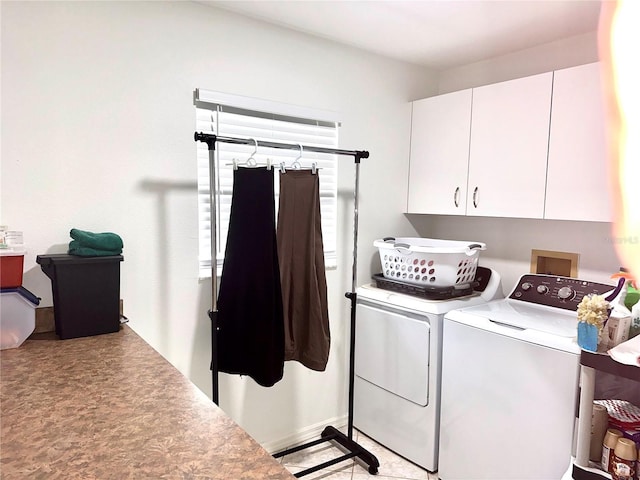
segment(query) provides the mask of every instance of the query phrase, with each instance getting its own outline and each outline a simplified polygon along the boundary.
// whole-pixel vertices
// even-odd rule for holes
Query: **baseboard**
[[[320,438],[321,434],[325,427],[330,425],[340,430],[347,425],[347,415],[344,416],[336,417],[314,425],[309,426],[283,438],[262,444],[263,448],[271,454],[284,450],[293,446],[302,444],[306,442]]]

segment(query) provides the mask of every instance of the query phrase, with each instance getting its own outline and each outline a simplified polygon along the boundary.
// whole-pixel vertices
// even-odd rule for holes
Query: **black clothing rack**
[[[360,160],[369,157],[369,151],[346,150],[276,142],[233,137],[227,137],[196,132],[193,140],[207,143],[209,154],[211,225],[212,306],[209,314],[212,324],[211,336],[212,346],[212,367],[213,401],[219,405],[217,342],[217,276],[215,199],[215,146],[217,142],[252,145],[256,147],[265,147],[285,149],[298,149],[302,147],[304,151],[349,156],[354,157],[355,167],[354,212],[354,240],[351,291],[344,294],[350,300],[351,310],[349,383],[348,408],[348,426],[346,435],[331,425],[326,427],[321,434],[321,438],[274,454],[273,457],[278,458],[325,442],[334,440],[349,453],[294,474],[298,478],[357,456],[367,465],[370,474],[377,474],[379,463],[376,457],[353,440],[353,424],[355,341],[357,257],[359,177]]]

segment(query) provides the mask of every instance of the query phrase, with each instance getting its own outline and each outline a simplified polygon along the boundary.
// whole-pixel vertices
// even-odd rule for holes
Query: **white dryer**
[[[355,353],[354,408],[354,427],[386,447],[429,471],[437,471],[438,453],[442,342],[442,325],[444,316],[448,311],[480,304],[503,297],[499,273],[479,266],[475,277],[479,284],[475,290],[461,291],[451,288],[423,290],[394,282],[381,281],[357,289],[357,305]],[[435,300],[426,297],[441,298]]]

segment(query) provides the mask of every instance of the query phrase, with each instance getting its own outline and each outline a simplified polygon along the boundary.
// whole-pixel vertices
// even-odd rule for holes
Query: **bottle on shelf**
[[[637,451],[635,443],[631,439],[625,438],[618,438],[613,455],[611,472],[613,480],[636,480],[636,469]]]
[[[612,473],[613,458],[615,446],[617,445],[617,442],[623,435],[621,431],[616,429],[608,429],[605,435],[603,442],[602,455],[601,459],[602,469],[608,473]]]
[[[590,445],[589,461],[596,462],[601,462],[604,438],[607,431],[608,421],[608,412],[606,406],[594,403],[592,409],[592,419]]]

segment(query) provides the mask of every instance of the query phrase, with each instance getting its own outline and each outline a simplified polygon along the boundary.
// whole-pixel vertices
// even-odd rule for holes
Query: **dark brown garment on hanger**
[[[227,242],[218,298],[218,363],[220,372],[249,375],[261,386],[271,386],[283,378],[284,356],[284,327],[275,228],[274,193],[274,176],[272,170],[264,168],[238,168],[234,173],[233,193]]]
[[[277,232],[277,240],[283,301],[285,340],[285,360],[296,360],[312,370],[325,371],[330,347],[330,339],[325,268],[321,224],[319,185],[319,176],[308,170],[288,170],[280,175],[280,193]]]

